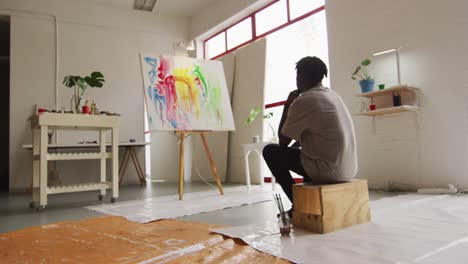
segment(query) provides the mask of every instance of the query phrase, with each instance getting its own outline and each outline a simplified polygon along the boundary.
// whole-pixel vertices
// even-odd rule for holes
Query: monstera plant
[[[80,106],[83,95],[88,87],[95,88],[102,88],[105,82],[103,74],[95,71],[88,76],[83,77],[75,75],[71,75],[64,77],[63,83],[66,87],[75,89],[71,99],[71,106],[74,112],[78,113],[81,112]]]

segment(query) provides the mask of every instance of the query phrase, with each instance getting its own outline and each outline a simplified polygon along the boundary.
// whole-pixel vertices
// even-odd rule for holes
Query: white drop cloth
[[[295,228],[293,236],[287,237],[280,237],[277,222],[269,222],[262,225],[252,225],[215,229],[214,232],[232,237],[241,239],[258,250],[297,263],[357,263],[361,264],[392,263],[468,263],[468,197],[443,195],[439,196],[419,195],[414,194],[381,199],[371,202],[372,222],[358,225],[327,234],[313,234]]]
[[[273,199],[273,193],[270,186],[254,186],[248,191],[244,185],[240,187],[230,187],[224,189],[224,195],[220,195],[217,189],[212,191],[191,193],[185,194],[182,201],[178,200],[178,195],[174,195],[148,198],[143,200],[138,200],[123,202],[118,202],[114,204],[105,204],[94,206],[85,207],[85,208],[106,214],[122,216],[134,222],[144,223],[162,219],[167,219],[191,215],[200,213],[213,211],[271,200]]]

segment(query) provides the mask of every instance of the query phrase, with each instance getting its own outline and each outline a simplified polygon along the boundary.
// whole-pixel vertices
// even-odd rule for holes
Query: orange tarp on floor
[[[78,221],[63,222],[36,227],[32,227],[8,233],[0,234],[0,263],[221,263],[290,263],[281,259],[259,252],[239,241],[224,237],[218,234],[210,233],[209,229],[220,226],[172,220],[165,220],[144,224],[131,222],[122,217],[108,216]]]

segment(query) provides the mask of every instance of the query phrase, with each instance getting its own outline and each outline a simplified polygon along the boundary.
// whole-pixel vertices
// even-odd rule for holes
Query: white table
[[[250,175],[249,161],[248,158],[251,152],[257,153],[259,156],[261,160],[262,158],[262,152],[264,147],[273,142],[263,142],[259,143],[255,143],[243,144],[243,150],[245,166],[246,181],[248,190],[250,190],[251,186]],[[272,180],[272,189],[275,190],[275,182],[276,182],[274,177],[273,174],[271,178]],[[264,179],[263,175],[260,175],[261,177],[260,183],[263,187],[264,183]],[[263,166],[263,162],[261,163],[262,165],[260,166]]]
[[[83,191],[100,190],[99,200],[106,194],[106,189],[112,189],[112,196],[111,201],[115,202],[119,195],[118,184],[118,144],[120,117],[118,116],[75,114],[53,113],[42,113],[31,118],[31,127],[33,131],[33,200],[29,206],[39,209],[44,208],[47,204],[47,195],[52,194]],[[95,159],[100,160],[100,182],[94,183],[65,186],[59,186],[49,187],[47,183],[48,160],[89,160]],[[48,129],[61,130],[90,130],[99,131],[99,144],[100,152],[88,153],[48,153]],[[112,165],[112,178],[111,182],[106,182],[106,159],[111,159]],[[105,131],[110,131],[112,135],[111,148],[111,152],[106,152]]]

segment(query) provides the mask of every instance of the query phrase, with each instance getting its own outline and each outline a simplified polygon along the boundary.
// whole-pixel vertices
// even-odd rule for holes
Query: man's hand
[[[299,96],[300,95],[300,91],[299,90],[295,90],[291,92],[290,92],[286,101],[285,106],[285,107],[289,107]]]
[[[281,130],[287,118],[289,107],[299,96],[301,91],[297,90],[293,90],[295,91],[290,92],[283,109],[283,112],[278,130],[279,142],[280,145],[284,146],[288,146],[291,141],[292,140],[284,135],[283,134]]]

